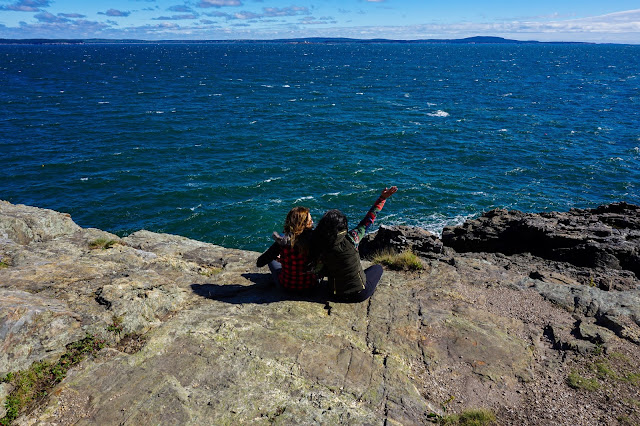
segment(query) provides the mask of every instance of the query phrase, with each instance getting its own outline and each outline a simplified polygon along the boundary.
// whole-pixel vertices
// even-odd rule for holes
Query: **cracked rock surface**
[[[65,214],[0,201],[0,285],[0,375],[27,368],[35,361],[59,357],[67,345],[90,333],[110,338],[115,317],[125,336],[144,335],[144,343],[134,351],[108,347],[71,370],[42,406],[30,413],[24,413],[15,424],[272,424],[424,424],[434,417],[483,407],[495,412],[498,424],[640,424],[640,377],[633,376],[640,364],[640,285],[634,269],[622,260],[610,267],[567,261],[572,256],[541,256],[537,250],[457,250],[422,230],[400,229],[382,237],[394,249],[408,245],[419,247],[424,269],[418,272],[386,271],[373,297],[360,304],[327,303],[321,296],[294,299],[273,289],[268,270],[254,267],[258,253],[229,249],[180,237],[143,231],[121,238],[100,230],[80,228]],[[602,223],[596,214],[586,215],[593,230],[616,224],[615,232],[638,223],[617,217]],[[570,386],[567,379],[573,372],[597,379],[600,385],[594,392]],[[109,249],[90,249],[90,243],[101,238],[114,242]],[[625,259],[633,259],[635,239],[626,238]],[[476,222],[459,227],[473,232],[473,240],[481,231]],[[613,374],[603,374],[597,367],[605,361]],[[1,384],[0,400],[12,390]],[[450,231],[462,239],[465,231]]]

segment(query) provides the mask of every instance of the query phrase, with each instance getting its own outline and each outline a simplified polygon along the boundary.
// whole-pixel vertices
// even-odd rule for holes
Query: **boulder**
[[[381,225],[377,231],[364,237],[359,246],[361,257],[367,258],[378,252],[387,250],[399,253],[408,250],[420,255],[427,256],[442,253],[443,249],[442,242],[433,234],[428,231],[418,227],[402,226],[391,226]]]
[[[443,230],[442,239],[444,245],[452,248],[459,252],[498,252],[506,254],[529,253],[542,258],[566,262],[579,266],[604,269],[625,270],[633,272],[636,277],[640,276],[640,207],[622,202],[599,207],[595,209],[573,209],[568,212],[557,212],[536,214],[498,209],[487,212],[477,219],[469,220],[457,227],[448,227]]]

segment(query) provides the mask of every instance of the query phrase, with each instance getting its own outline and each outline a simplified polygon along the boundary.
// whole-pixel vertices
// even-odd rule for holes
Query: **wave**
[[[431,113],[427,113],[428,116],[435,117],[447,117],[451,115],[447,112],[442,110],[438,110],[435,112]]]
[[[306,197],[302,197],[295,200],[294,203],[295,203],[308,200],[314,199],[314,197],[312,196],[304,196]]]
[[[436,235],[440,238],[442,237],[442,233],[445,227],[457,226],[462,224],[468,220],[481,216],[482,212],[477,212],[472,214],[464,215],[448,216],[438,213],[434,213],[417,222],[416,226],[418,226]]]

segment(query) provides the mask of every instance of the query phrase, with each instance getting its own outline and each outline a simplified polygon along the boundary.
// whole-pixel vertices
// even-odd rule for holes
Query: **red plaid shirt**
[[[279,258],[278,259],[282,266],[279,277],[280,282],[285,289],[296,290],[303,290],[312,288],[318,284],[317,276],[310,270],[309,260],[307,254],[299,253],[299,251],[287,246],[282,246]]]

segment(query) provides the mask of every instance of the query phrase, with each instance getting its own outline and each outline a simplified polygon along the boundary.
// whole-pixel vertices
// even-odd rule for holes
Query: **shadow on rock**
[[[231,284],[192,284],[191,287],[194,293],[202,297],[232,304],[244,304],[248,303],[263,304],[285,301],[304,301],[325,304],[326,298],[322,289],[318,289],[310,294],[298,294],[287,292],[277,288],[271,280],[271,274],[264,274],[248,273],[241,276],[254,283],[253,285]]]

